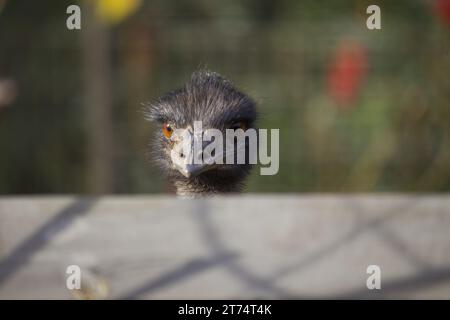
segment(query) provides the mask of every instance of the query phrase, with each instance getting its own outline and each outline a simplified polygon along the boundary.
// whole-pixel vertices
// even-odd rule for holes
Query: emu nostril
[[[179,158],[184,158],[185,157],[183,152],[181,152],[179,156],[181,157]]]

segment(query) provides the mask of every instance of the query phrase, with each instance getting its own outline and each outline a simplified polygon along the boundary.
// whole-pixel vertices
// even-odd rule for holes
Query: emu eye
[[[173,132],[173,129],[169,123],[165,122],[163,125],[162,130],[163,133],[166,138],[170,138]]]
[[[245,131],[247,128],[247,123],[244,121],[237,121],[231,124],[230,129],[237,130],[237,129],[241,129]]]

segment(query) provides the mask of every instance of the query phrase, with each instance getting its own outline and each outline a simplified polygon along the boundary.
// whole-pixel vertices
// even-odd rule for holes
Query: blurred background
[[[205,67],[223,74],[257,101],[261,113],[260,128],[280,128],[280,170],[276,176],[260,176],[255,169],[245,188],[249,192],[364,192],[369,191],[444,192],[450,189],[450,0],[397,1],[307,1],[285,0],[215,1],[205,0],[188,1],[136,0],[44,1],[0,0],[0,194],[84,193],[165,193],[169,187],[156,168],[147,160],[148,144],[156,127],[143,119],[141,104],[155,99],[167,91],[181,86],[195,69]],[[67,6],[77,3],[81,8],[81,30],[67,30]],[[381,7],[381,30],[368,30],[366,7],[375,3]]]

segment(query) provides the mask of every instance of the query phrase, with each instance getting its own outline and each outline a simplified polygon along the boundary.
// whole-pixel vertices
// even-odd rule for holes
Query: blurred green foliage
[[[257,101],[261,112],[260,127],[280,129],[280,172],[274,176],[260,176],[255,169],[245,190],[250,192],[413,191],[449,191],[450,185],[450,26],[437,17],[431,1],[293,1],[217,1],[159,1],[142,1],[137,11],[119,24],[108,26],[110,44],[113,145],[114,181],[113,192],[122,193],[164,192],[168,187],[157,169],[146,158],[147,145],[155,128],[141,117],[141,104],[183,84],[196,68],[205,67],[223,74]],[[89,193],[88,127],[86,120],[84,72],[86,67],[82,52],[82,33],[88,30],[70,31],[66,28],[66,8],[75,1],[35,1],[13,0],[0,5],[0,78],[11,78],[17,83],[18,95],[11,105],[0,107],[0,194],[42,193]],[[367,50],[367,70],[354,100],[343,107],[328,95],[327,77],[336,48],[343,39],[353,39]],[[382,29],[373,31],[366,29],[366,8],[370,3],[381,6]]]

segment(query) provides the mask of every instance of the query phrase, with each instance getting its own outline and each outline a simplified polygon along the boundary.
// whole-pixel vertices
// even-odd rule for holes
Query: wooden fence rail
[[[64,196],[50,197],[0,197],[0,299],[38,299],[105,298],[149,299],[304,298],[450,298],[450,197],[446,195],[413,195],[391,194],[347,195],[255,195],[197,200],[181,200],[164,196],[110,196],[94,198]],[[66,288],[67,268],[77,264],[81,269],[82,290],[70,290]],[[381,271],[381,289],[368,290],[366,283],[369,276],[366,271],[369,265],[378,265]]]

